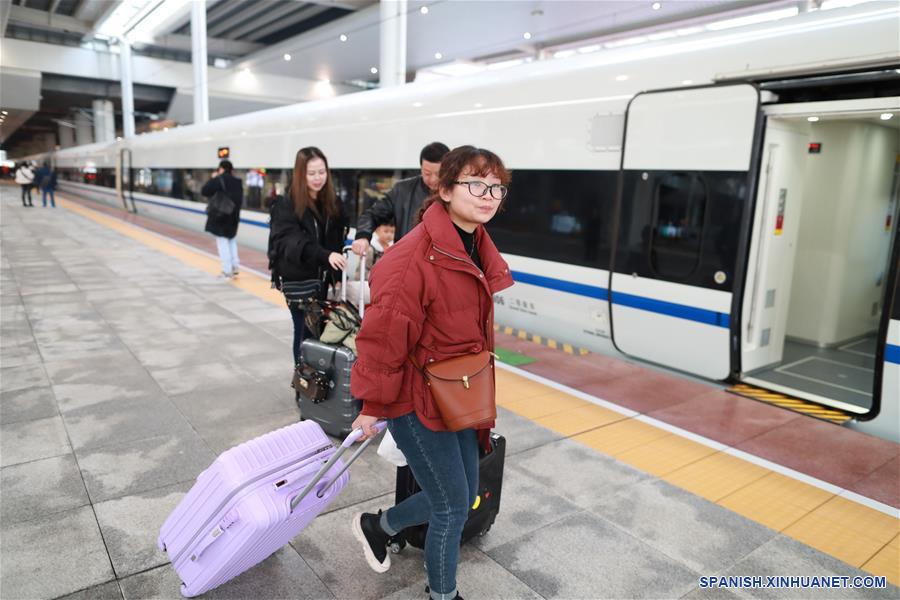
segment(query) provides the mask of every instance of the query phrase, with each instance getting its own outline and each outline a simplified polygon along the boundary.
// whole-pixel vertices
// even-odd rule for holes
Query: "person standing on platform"
[[[54,195],[57,184],[57,174],[51,167],[49,163],[45,162],[41,168],[39,168],[35,174],[35,179],[41,192],[42,200],[42,207],[46,207],[48,194],[50,198],[51,207],[55,208],[55,199]]]
[[[491,422],[453,432],[447,427],[417,365],[494,350],[492,295],[514,284],[510,270],[483,226],[494,217],[507,193],[510,175],[497,155],[485,149],[462,145],[444,156],[435,193],[427,199],[420,212],[421,222],[383,255],[370,280],[372,301],[367,308],[357,340],[358,356],[351,374],[351,394],[363,401],[361,414],[352,425],[363,430],[362,440],[376,435],[375,423],[383,418],[422,490],[380,514],[358,513],[351,520],[351,531],[362,547],[367,564],[378,573],[388,571],[391,560],[386,547],[391,536],[410,526],[428,523],[425,545],[425,562],[431,599],[441,600],[459,599],[456,578],[462,531],[478,492],[479,445],[488,447]]]
[[[397,182],[384,198],[376,202],[359,216],[358,220],[356,238],[352,246],[353,253],[364,257],[368,250],[376,224],[393,221],[395,225],[395,241],[398,241],[414,227],[417,221],[417,216],[424,200],[436,190],[441,161],[450,150],[444,143],[432,142],[423,148],[420,153],[420,174]]]
[[[33,207],[33,203],[32,199],[31,190],[34,184],[35,175],[33,170],[27,162],[21,162],[18,166],[15,172],[15,183],[21,185],[21,194],[23,207]]]
[[[297,152],[287,197],[277,197],[271,207],[271,226],[268,252],[274,285],[285,292],[285,283],[306,284],[295,287],[309,288],[308,298],[291,298],[286,294],[294,328],[293,347],[294,364],[299,363],[301,342],[310,334],[305,325],[306,300],[324,299],[327,285],[336,272],[346,268],[346,259],[342,253],[346,222],[338,203],[326,157],[317,147],[305,147]]]
[[[208,208],[205,230],[215,236],[222,270],[222,277],[228,279],[238,276],[240,264],[236,240],[240,219],[240,213],[243,200],[243,186],[241,180],[233,175],[233,164],[227,160],[223,160],[213,177],[202,187],[201,194],[209,199],[208,202],[213,202],[212,198],[218,193],[224,193],[233,205],[231,212],[222,212],[215,209],[212,203]]]

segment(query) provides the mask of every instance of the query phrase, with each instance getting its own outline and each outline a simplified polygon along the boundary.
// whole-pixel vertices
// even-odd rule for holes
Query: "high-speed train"
[[[477,145],[496,151],[513,171],[510,196],[488,229],[513,270],[518,284],[495,297],[497,322],[594,351],[614,352],[711,380],[741,381],[841,409],[855,416],[852,426],[900,442],[900,303],[897,242],[900,118],[900,14],[897,3],[874,1],[847,8],[815,11],[768,23],[665,39],[443,81],[418,83],[277,108],[107,143],[65,149],[52,154],[66,190],[120,205],[123,199],[142,214],[202,231],[205,216],[197,191],[217,163],[220,148],[227,148],[255,210],[244,210],[238,242],[263,250],[268,235],[264,199],[281,188],[299,147],[316,145],[328,155],[342,202],[352,215],[389,186],[392,178],[415,171],[420,147],[431,141]]]

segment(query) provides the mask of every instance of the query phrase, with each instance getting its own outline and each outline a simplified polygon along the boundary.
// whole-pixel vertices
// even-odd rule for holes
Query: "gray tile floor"
[[[288,383],[291,368],[289,315],[246,293],[64,209],[20,208],[15,190],[3,186],[0,225],[0,460],[2,479],[0,571],[3,599],[68,598],[96,599],[179,598],[179,580],[155,545],[160,525],[197,476],[218,453],[239,442],[295,421],[298,415]],[[699,590],[698,576],[721,574],[857,574],[851,567],[509,413],[501,412],[497,429],[509,438],[502,509],[491,533],[464,547],[459,572],[460,589],[467,598],[670,598],[754,597],[749,590]],[[395,471],[371,451],[353,466],[351,482],[334,504],[288,546],[237,579],[208,594],[209,598],[423,598],[422,553],[410,547],[395,558],[391,571],[381,576],[367,568],[347,526],[352,512],[390,505]],[[867,597],[898,597],[895,588],[860,594]],[[798,597],[798,593],[782,590],[759,597]],[[828,597],[857,597],[841,590]]]

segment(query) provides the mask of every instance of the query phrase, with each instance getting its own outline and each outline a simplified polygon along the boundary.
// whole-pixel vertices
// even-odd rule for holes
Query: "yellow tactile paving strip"
[[[570,354],[583,355],[590,354],[589,350],[573,346],[567,343],[560,343],[553,339],[530,333],[522,330],[507,326],[502,327],[498,324],[494,324],[495,331],[502,331],[507,335],[513,336],[555,349],[560,349]]]
[[[498,405],[574,440],[658,477],[870,573],[884,576],[895,585],[900,585],[900,519],[869,507],[662,429],[584,400],[503,369],[497,369]],[[213,275],[219,272],[218,261],[202,253],[168,241],[141,228],[64,200],[58,200],[61,206]],[[284,305],[281,295],[269,287],[269,281],[254,275],[247,275],[228,283],[278,305]]]

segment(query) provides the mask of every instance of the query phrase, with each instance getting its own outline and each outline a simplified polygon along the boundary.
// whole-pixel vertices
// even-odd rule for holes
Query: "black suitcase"
[[[506,440],[502,435],[491,433],[491,452],[486,453],[482,450],[479,466],[479,489],[475,504],[471,509],[461,537],[461,544],[476,536],[483,536],[489,531],[499,513],[505,457]],[[408,543],[417,548],[424,548],[428,524],[406,528],[390,540],[390,548],[393,553],[399,553]],[[398,467],[396,486],[396,504],[421,490],[409,467]]]

